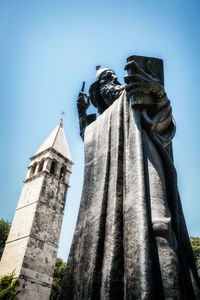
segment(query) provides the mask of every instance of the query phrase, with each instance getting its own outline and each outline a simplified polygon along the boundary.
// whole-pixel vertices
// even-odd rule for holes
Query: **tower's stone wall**
[[[20,273],[25,253],[29,237],[24,237],[23,239],[13,240],[12,242],[8,243],[7,243],[2,256],[0,264],[0,276],[3,276],[11,273],[14,271],[16,277],[18,277]]]
[[[17,206],[17,210],[22,208],[23,207],[33,203],[37,201],[39,198],[43,181],[43,176],[39,175],[33,179],[31,182],[25,182],[21,193],[19,201]]]

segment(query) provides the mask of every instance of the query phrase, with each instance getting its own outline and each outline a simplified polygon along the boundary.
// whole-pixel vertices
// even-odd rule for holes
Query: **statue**
[[[126,86],[120,85],[114,72],[108,68],[98,68],[95,82],[90,86],[89,97],[84,92],[84,83],[77,102],[80,124],[80,133],[85,143],[85,166],[83,190],[79,214],[62,287],[60,299],[114,299],[138,300],[145,299],[150,300],[173,299],[182,300],[200,299],[199,280],[185,223],[177,186],[176,170],[173,163],[172,142],[175,132],[175,124],[170,103],[164,88],[162,65],[162,61],[158,59],[136,56],[128,57],[126,68],[129,74],[125,78]],[[88,116],[87,111],[91,101],[101,115],[97,119],[94,114]]]

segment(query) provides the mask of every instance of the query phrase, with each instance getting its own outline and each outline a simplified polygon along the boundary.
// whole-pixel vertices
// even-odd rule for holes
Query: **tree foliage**
[[[17,289],[16,288],[19,284],[19,279],[14,279],[14,272],[9,275],[2,276],[0,279],[0,300],[14,300],[16,299],[16,295],[20,292],[15,290]]]
[[[66,269],[66,264],[61,258],[57,258],[55,266],[54,273],[53,281],[51,291],[50,300],[57,300],[61,290],[61,285],[62,279],[64,275],[65,267]]]
[[[1,219],[0,222],[0,258],[1,258],[5,245],[5,243],[7,239],[10,228],[10,224],[9,222],[4,220],[5,219]]]
[[[190,239],[194,255],[195,260],[197,265],[197,269],[200,270],[200,238],[196,237],[197,238],[191,237]]]

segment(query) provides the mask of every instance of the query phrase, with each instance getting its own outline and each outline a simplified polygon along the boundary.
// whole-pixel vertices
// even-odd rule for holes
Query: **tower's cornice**
[[[64,159],[64,161],[69,163],[72,164],[73,164],[72,160],[66,157],[59,152],[54,149],[53,147],[50,147],[46,149],[41,152],[37,153],[31,157],[30,158],[31,161],[36,159],[37,158],[41,156],[44,156],[47,152],[51,151],[56,154],[60,157]]]

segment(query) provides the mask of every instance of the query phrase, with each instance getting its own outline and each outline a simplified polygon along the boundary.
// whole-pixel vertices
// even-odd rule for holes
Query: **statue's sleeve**
[[[96,120],[96,114],[91,114],[87,115],[85,114],[81,116],[79,116],[80,135],[84,141],[84,135],[86,127]]]
[[[165,94],[163,101],[164,105],[162,105],[162,101],[158,107],[157,110],[153,117],[151,117],[145,112],[142,113],[143,125],[146,130],[149,131],[157,137],[164,147],[168,146],[172,140],[175,134],[176,128],[175,121],[172,114],[172,110],[170,102],[166,95]]]

